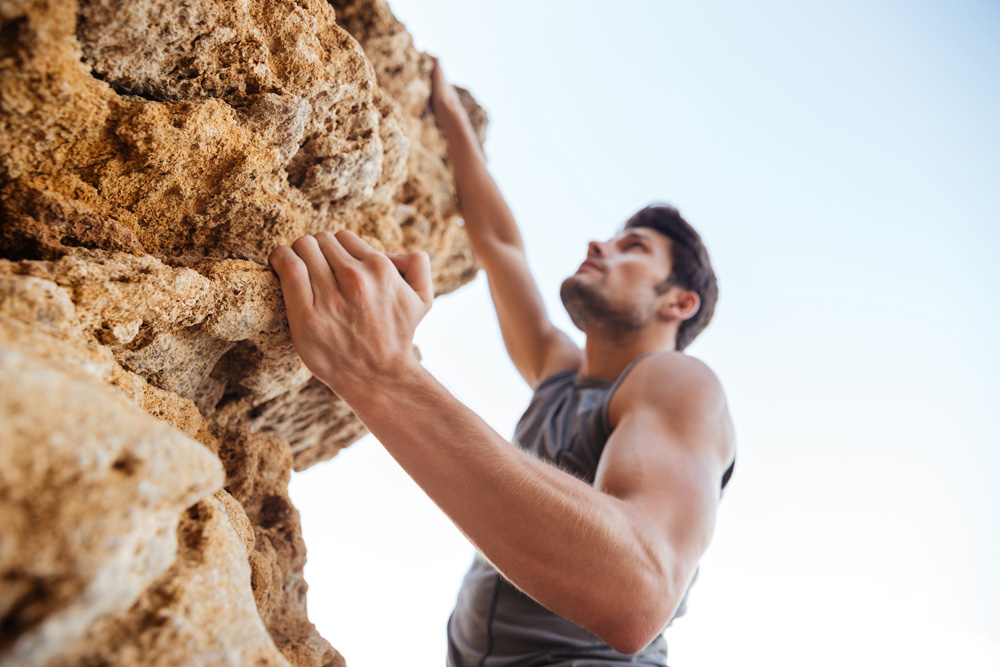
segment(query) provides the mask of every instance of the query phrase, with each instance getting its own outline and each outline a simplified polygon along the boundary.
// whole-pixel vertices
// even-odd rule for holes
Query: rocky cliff
[[[0,0],[0,665],[340,665],[343,661],[306,618],[305,549],[296,512],[286,493],[290,473],[331,457],[365,432],[347,407],[304,368],[290,344],[278,282],[264,261],[273,246],[319,230],[352,229],[378,248],[393,252],[429,251],[438,295],[454,289],[475,275],[473,260],[459,227],[443,142],[428,105],[430,64],[381,0],[298,0]],[[486,115],[462,93],[481,137]]]

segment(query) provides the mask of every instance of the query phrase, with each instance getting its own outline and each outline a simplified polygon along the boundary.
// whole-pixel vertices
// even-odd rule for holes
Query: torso
[[[455,610],[448,624],[448,664],[457,667],[495,667],[516,665],[521,667],[602,665],[619,664],[662,666],[666,665],[666,644],[662,634],[637,656],[627,656],[616,652],[583,628],[547,610],[504,579],[481,555],[477,555],[462,584]],[[592,484],[602,452],[612,429],[609,416],[610,401],[637,359],[614,382],[578,377],[575,370],[557,372],[540,382],[530,403],[515,430],[515,445]],[[686,596],[673,618],[684,614]]]

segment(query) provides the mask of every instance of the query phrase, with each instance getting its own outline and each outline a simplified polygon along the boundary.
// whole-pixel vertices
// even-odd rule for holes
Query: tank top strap
[[[596,426],[598,430],[598,434],[605,440],[609,437],[612,431],[609,414],[610,404],[618,389],[632,370],[645,358],[659,352],[660,351],[653,351],[641,355],[628,364],[615,381],[609,387],[599,408],[596,412],[597,420]]]

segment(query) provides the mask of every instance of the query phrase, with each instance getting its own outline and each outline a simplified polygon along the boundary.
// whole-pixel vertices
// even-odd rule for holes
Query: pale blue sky
[[[389,3],[422,48],[440,56],[450,79],[469,88],[492,117],[486,147],[492,170],[523,228],[532,264],[555,321],[571,329],[558,301],[558,284],[580,263],[588,239],[606,237],[634,210],[655,199],[673,202],[703,232],[720,279],[721,297],[715,322],[689,350],[714,368],[726,386],[739,435],[740,461],[687,616],[667,632],[671,666],[767,665],[1000,665],[1000,487],[993,481],[1000,462],[998,330],[1000,209],[1000,6],[991,2],[649,3],[398,1]],[[309,549],[310,615],[354,667],[389,665],[376,646],[410,665],[443,665],[444,623],[472,551],[371,438],[295,479],[292,486]],[[437,303],[417,334],[427,367],[506,437],[529,396],[504,356],[482,279]]]

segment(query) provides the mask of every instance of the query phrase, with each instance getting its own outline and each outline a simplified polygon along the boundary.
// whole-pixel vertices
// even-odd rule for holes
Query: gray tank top
[[[666,667],[667,646],[662,633],[638,655],[625,655],[617,652],[580,626],[547,610],[508,582],[478,553],[462,583],[455,609],[448,623],[448,667],[591,667],[620,664]],[[611,431],[608,414],[611,396],[641,357],[627,367],[615,382],[577,376],[576,371],[564,371],[550,376],[539,383],[528,407],[515,429],[514,444],[592,484],[601,454]],[[685,613],[687,596],[686,592],[674,618]],[[724,488],[732,471],[731,465],[721,483]]]

